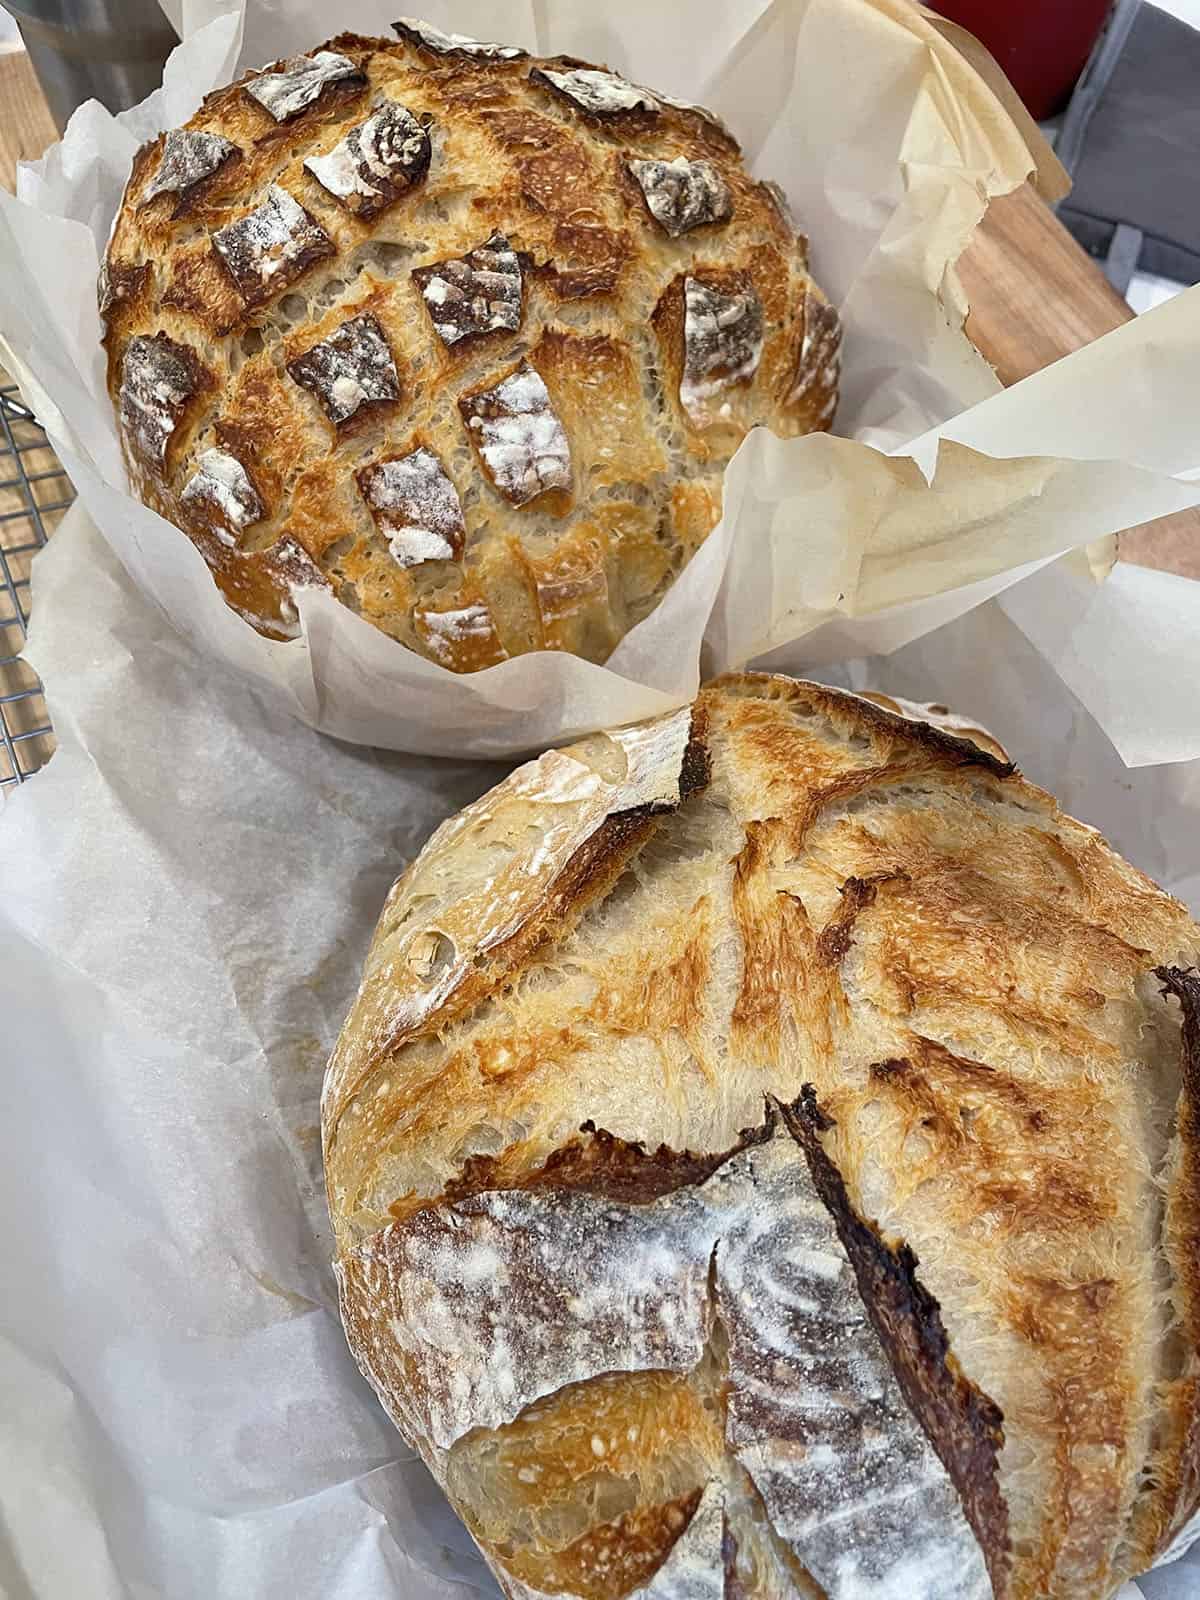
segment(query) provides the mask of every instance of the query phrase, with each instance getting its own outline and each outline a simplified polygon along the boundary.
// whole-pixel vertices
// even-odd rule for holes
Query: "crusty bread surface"
[[[192,120],[140,149],[109,244],[100,289],[110,389],[134,492],[193,538],[229,604],[270,637],[296,631],[295,589],[317,584],[410,648],[455,671],[472,671],[532,649],[562,649],[600,661],[656,604],[719,518],[723,467],[748,429],[761,424],[786,437],[829,427],[837,400],[839,319],[808,273],[806,250],[778,190],[747,175],[735,139],[715,117],[583,63],[452,37],[408,20],[393,41],[344,34],[304,56],[276,63],[208,96]]]
[[[1103,1600],[1181,1536],[1200,1505],[1197,1111],[1200,1088],[1200,932],[1184,909],[1011,767],[1000,748],[815,684],[745,673],[716,681],[685,711],[541,756],[439,829],[389,894],[324,1090],[324,1148],[344,1321],[353,1351],[397,1425],[444,1485],[511,1599],[646,1600],[888,1596],[893,1600]]]

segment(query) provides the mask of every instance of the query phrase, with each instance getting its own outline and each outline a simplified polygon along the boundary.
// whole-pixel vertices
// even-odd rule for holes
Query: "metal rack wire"
[[[41,683],[29,665],[20,658],[29,622],[31,562],[74,498],[74,490],[38,423],[0,368],[0,790],[22,783],[47,761],[55,746]]]

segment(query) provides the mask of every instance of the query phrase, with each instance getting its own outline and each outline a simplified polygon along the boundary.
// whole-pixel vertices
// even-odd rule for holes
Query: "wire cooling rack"
[[[41,683],[30,666],[19,657],[27,635],[30,601],[30,573],[33,556],[44,544],[74,497],[74,490],[42,430],[4,371],[0,368],[0,788],[6,789],[24,781],[48,760],[55,746]]]

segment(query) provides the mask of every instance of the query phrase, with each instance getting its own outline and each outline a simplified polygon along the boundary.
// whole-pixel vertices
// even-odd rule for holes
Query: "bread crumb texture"
[[[830,427],[837,401],[840,322],[807,270],[807,250],[776,187],[750,179],[734,138],[713,115],[571,58],[535,59],[513,47],[475,42],[404,20],[394,41],[344,34],[306,55],[275,63],[209,95],[192,120],[139,150],[107,251],[99,288],[110,389],[133,491],[195,541],[227,601],[259,632],[281,639],[296,633],[295,588],[319,585],[392,637],[453,671],[473,671],[529,650],[559,648],[599,662],[658,602],[720,517],[722,471],[747,430],[761,424],[786,437]]]
[[[441,827],[391,890],[326,1081],[322,1126],[343,1316],[353,1351],[397,1425],[445,1486],[511,1600],[691,1599],[1102,1600],[1186,1533],[1200,1505],[1199,1278],[1200,933],[1185,910],[1016,772],[992,739],[938,709],[939,727],[904,705],[749,673],[717,680],[684,712],[542,755]]]

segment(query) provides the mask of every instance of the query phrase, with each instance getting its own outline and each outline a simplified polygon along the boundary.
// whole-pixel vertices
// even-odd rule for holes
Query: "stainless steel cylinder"
[[[179,39],[155,0],[0,0],[15,19],[52,114],[61,130],[77,105],[96,97],[111,111],[121,111],[140,101],[161,82],[163,63]]]

